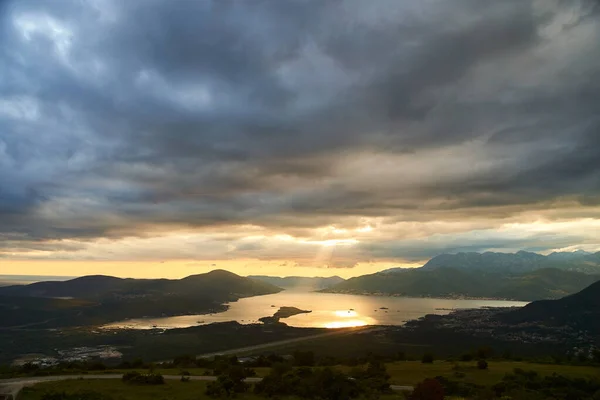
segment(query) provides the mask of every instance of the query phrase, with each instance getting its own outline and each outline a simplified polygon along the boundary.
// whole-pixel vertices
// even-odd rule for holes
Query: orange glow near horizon
[[[232,260],[181,260],[149,261],[91,261],[69,260],[5,260],[0,260],[0,275],[31,275],[64,276],[105,275],[127,278],[164,278],[177,279],[191,275],[204,273],[217,269],[224,269],[242,276],[253,275],[288,276],[338,276],[346,278],[373,273],[389,268],[401,266],[417,267],[423,264],[414,264],[410,265],[387,262],[367,263],[360,263],[350,268],[335,268],[300,266],[295,266],[288,260],[276,260],[264,261],[252,259]]]

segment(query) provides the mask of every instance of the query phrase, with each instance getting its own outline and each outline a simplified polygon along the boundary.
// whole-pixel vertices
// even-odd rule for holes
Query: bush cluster
[[[59,392],[55,391],[51,391],[43,394],[40,399],[43,400],[112,400],[111,396],[104,395],[100,393],[92,391],[81,391],[73,393]]]
[[[122,380],[123,382],[131,384],[146,385],[159,385],[165,383],[163,375],[151,373],[147,374],[141,374],[135,371],[131,371],[133,372],[128,372],[123,375]]]
[[[254,386],[254,392],[259,395],[270,397],[292,396],[309,399],[342,400],[362,397],[373,398],[390,390],[389,377],[382,363],[371,362],[366,369],[355,369],[350,376],[327,367],[320,369],[315,369],[304,367],[293,369],[288,365],[283,364],[278,366],[274,366],[271,373]]]
[[[207,385],[206,394],[212,397],[223,397],[225,396],[230,397],[237,393],[243,393],[248,391],[250,387],[244,380],[251,375],[248,371],[252,371],[253,376],[255,371],[236,365],[232,365],[220,374],[215,382],[212,382]]]

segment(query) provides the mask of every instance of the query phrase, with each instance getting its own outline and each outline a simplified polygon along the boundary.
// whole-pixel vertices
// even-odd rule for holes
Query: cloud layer
[[[41,1],[5,1],[0,8],[0,258],[140,259],[159,258],[290,260],[334,266],[351,266],[359,262],[423,260],[442,251],[528,248],[542,251],[576,246],[596,250],[600,202],[600,7],[596,1],[507,0],[393,1],[309,1],[191,2],[98,0],[49,2]],[[323,261],[318,255],[331,246],[335,255]]]

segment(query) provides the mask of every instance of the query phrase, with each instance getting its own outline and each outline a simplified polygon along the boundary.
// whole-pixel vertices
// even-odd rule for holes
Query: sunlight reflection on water
[[[353,320],[336,321],[330,322],[325,324],[324,327],[327,328],[341,328],[356,327],[369,325],[366,321],[358,319],[351,319]]]
[[[230,303],[227,311],[221,313],[201,315],[192,315],[158,318],[143,318],[118,322],[105,326],[112,328],[126,328],[149,329],[154,327],[161,328],[181,328],[218,322],[237,321],[243,324],[258,323],[259,318],[273,315],[279,307],[288,306],[313,311],[310,313],[300,314],[280,320],[288,325],[296,327],[319,327],[332,328],[371,325],[402,325],[405,321],[419,318],[427,314],[447,314],[453,309],[467,308],[523,306],[528,303],[523,302],[488,300],[463,300],[349,295],[286,290],[276,294],[246,298]]]
[[[334,313],[336,317],[346,318],[355,317],[359,315],[353,310],[338,310],[334,312]]]

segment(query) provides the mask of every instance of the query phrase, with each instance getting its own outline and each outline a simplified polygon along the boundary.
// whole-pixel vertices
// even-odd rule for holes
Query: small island
[[[300,314],[307,313],[311,313],[313,310],[304,310],[294,307],[288,307],[284,306],[279,308],[277,312],[273,316],[269,316],[260,318],[258,319],[265,324],[271,324],[282,323],[278,320]]]

